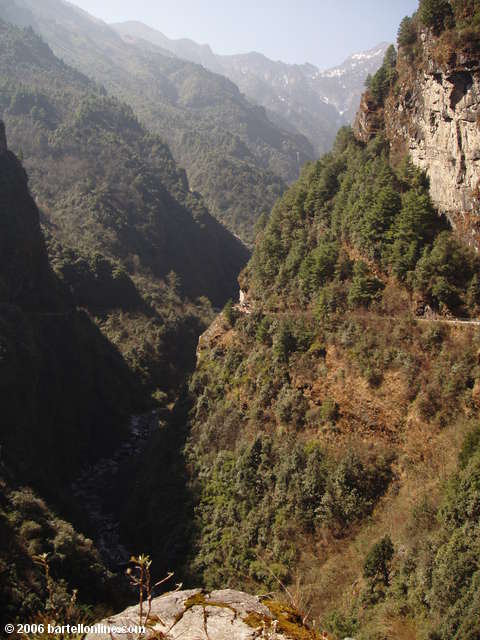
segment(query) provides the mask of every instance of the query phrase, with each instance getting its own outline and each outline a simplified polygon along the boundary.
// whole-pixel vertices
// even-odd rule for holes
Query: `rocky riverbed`
[[[93,538],[105,564],[113,570],[129,562],[130,554],[121,543],[119,522],[106,506],[106,496],[114,490],[119,474],[129,461],[140,455],[150,437],[158,426],[159,419],[158,412],[154,411],[140,416],[133,416],[131,420],[129,436],[109,457],[105,457],[84,469],[81,474],[72,484],[71,489],[73,495],[87,517],[94,532]]]

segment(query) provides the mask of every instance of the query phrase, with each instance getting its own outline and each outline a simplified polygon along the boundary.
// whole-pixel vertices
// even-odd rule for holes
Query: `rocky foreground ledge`
[[[162,638],[170,640],[251,640],[258,638],[267,638],[271,640],[320,640],[324,636],[306,627],[298,613],[282,603],[268,600],[261,601],[260,598],[229,589],[206,593],[198,589],[170,593],[152,600],[149,623],[147,623],[145,634],[137,633],[117,634],[106,630],[113,627],[131,628],[139,624],[139,605],[133,606],[121,613],[101,621],[98,625],[105,627],[105,632],[87,634],[86,640],[108,640],[124,638],[135,640],[142,638]]]

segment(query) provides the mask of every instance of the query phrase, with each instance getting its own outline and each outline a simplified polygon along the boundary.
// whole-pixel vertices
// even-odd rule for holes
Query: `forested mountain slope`
[[[190,192],[185,173],[178,169],[166,145],[140,125],[130,108],[107,95],[84,76],[62,63],[34,33],[0,23],[0,69],[2,81],[0,104],[8,127],[11,145],[22,154],[31,177],[33,191],[41,206],[53,234],[71,248],[93,250],[117,259],[131,272],[144,269],[159,279],[174,270],[181,279],[183,290],[189,296],[208,295],[214,304],[220,304],[235,291],[235,277],[247,254],[243,247],[209,215],[200,198]]]
[[[1,0],[0,5],[0,18],[23,26],[30,25],[43,36],[59,57],[106,87],[109,92],[130,104],[138,118],[169,144],[177,162],[186,169],[192,188],[201,192],[212,213],[246,241],[252,243],[254,222],[260,214],[270,209],[274,201],[284,190],[285,182],[295,179],[304,161],[313,157],[311,145],[304,137],[286,132],[270,122],[263,108],[250,104],[232,82],[197,65],[174,58],[152,45],[147,49],[126,43],[108,26],[61,0],[38,3],[31,0]]]
[[[71,524],[57,516],[69,504],[68,484],[81,467],[104,454],[124,436],[131,411],[148,406],[148,397],[118,351],[103,335],[84,311],[76,309],[68,292],[51,270],[35,204],[28,190],[26,174],[20,162],[7,148],[3,125],[0,121],[0,396],[2,401],[0,479],[0,615],[3,624],[22,616],[26,619],[40,611],[47,596],[41,570],[35,567],[34,555],[47,552],[57,581],[54,590],[58,605],[72,597],[66,591],[66,586],[79,589],[79,602],[87,603],[123,601],[121,588],[115,597],[111,576],[103,565],[92,541],[75,531]],[[48,507],[40,495],[57,508]]]
[[[146,41],[168,50],[179,57],[202,65],[213,72],[222,74],[232,80],[249,99],[265,107],[270,118],[280,126],[303,134],[311,141],[317,155],[330,150],[339,127],[350,123],[355,116],[367,76],[376,72],[382,61],[387,45],[383,43],[368,51],[353,54],[340,65],[322,72],[313,64],[296,65],[272,60],[256,52],[234,55],[219,55],[214,53],[208,45],[200,45],[188,39],[171,40],[158,31],[138,22],[132,21],[111,26],[128,41],[135,42],[140,46]]]
[[[313,616],[336,637],[398,638],[394,630],[408,624],[413,638],[424,638],[434,628],[445,640],[467,620],[476,625],[470,599],[476,594],[479,565],[473,559],[478,539],[474,509],[467,505],[470,495],[477,504],[479,380],[479,328],[415,319],[413,311],[426,306],[478,317],[480,300],[478,256],[458,242],[431,204],[426,180],[410,164],[397,171],[390,166],[386,144],[377,137],[366,147],[343,131],[332,154],[305,169],[300,179],[276,205],[242,280],[249,307],[230,310],[201,338],[198,365],[190,388],[196,398],[186,456],[192,468],[192,489],[197,496],[193,565],[204,584],[275,589],[277,577],[285,583],[299,581],[303,596],[313,607]],[[465,433],[469,433],[462,466],[456,473],[456,453]],[[460,552],[459,543],[468,530],[468,541]],[[447,493],[442,488],[442,480],[451,477]],[[454,561],[463,565],[448,571]]]
[[[348,129],[341,130],[331,153],[305,167],[300,178],[278,202],[257,241],[253,257],[240,279],[245,298],[239,306],[226,309],[199,341],[197,369],[190,385],[195,404],[191,414],[191,432],[185,451],[195,498],[194,549],[191,560],[198,579],[208,586],[227,585],[270,591],[283,582],[320,629],[327,629],[335,638],[471,640],[480,637],[478,612],[480,567],[478,518],[480,463],[480,365],[479,361],[480,259],[431,202],[428,177],[389,144],[381,118],[364,143]],[[370,95],[380,88],[387,101],[396,97],[396,53],[392,48],[370,83]],[[472,2],[455,2],[453,16],[460,34],[467,12],[475,25]],[[420,29],[425,28],[431,2],[423,1],[417,18]],[[472,324],[455,325],[454,317],[472,318]]]
[[[165,143],[141,126],[129,107],[108,95],[84,76],[61,62],[32,30],[24,30],[0,22],[0,106],[10,133],[10,145],[23,157],[30,176],[32,190],[40,206],[54,268],[74,295],[76,304],[87,307],[101,319],[103,329],[122,349],[150,385],[167,386],[183,377],[185,361],[191,367],[196,338],[208,313],[208,301],[200,299],[195,308],[184,301],[206,296],[212,304],[220,306],[238,290],[236,276],[248,257],[245,247],[208,213],[200,197],[190,191],[184,171],[178,169]]]

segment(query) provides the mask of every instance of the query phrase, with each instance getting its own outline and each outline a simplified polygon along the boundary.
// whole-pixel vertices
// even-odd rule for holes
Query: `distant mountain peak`
[[[136,37],[169,51],[176,56],[202,65],[209,70],[227,77],[237,85],[247,98],[264,107],[270,119],[283,128],[295,133],[302,134],[310,140],[319,155],[329,150],[339,127],[353,121],[364,87],[364,82],[368,74],[374,73],[381,64],[388,43],[381,43],[371,49],[353,54],[340,65],[323,72],[309,61],[302,64],[291,64],[270,59],[262,53],[256,51],[231,55],[216,55],[209,45],[200,45],[190,40],[172,40],[148,26],[138,22],[126,22],[112,25],[113,29],[124,38]]]
[[[367,50],[354,53],[349,56],[339,65],[330,68],[320,73],[320,76],[330,78],[339,77],[345,75],[349,69],[355,68],[360,64],[371,65],[375,67],[375,70],[380,66],[386,51],[390,44],[386,42],[383,42],[372,48]]]

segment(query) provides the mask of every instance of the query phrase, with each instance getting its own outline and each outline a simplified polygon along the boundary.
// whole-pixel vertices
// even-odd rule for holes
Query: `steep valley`
[[[30,26],[45,39],[59,58],[86,74],[132,108],[139,120],[168,143],[178,164],[186,168],[192,189],[200,192],[213,215],[251,246],[254,239],[253,229],[255,221],[262,213],[268,212],[275,201],[283,193],[287,181],[295,180],[304,161],[314,158],[313,147],[304,136],[287,131],[270,121],[264,109],[248,102],[235,85],[224,77],[210,72],[198,65],[179,59],[152,45],[146,49],[124,41],[112,28],[70,4],[59,0],[38,3],[34,0],[0,0],[0,17],[21,27]]]
[[[0,386],[4,409],[0,431],[0,605],[2,620],[147,622],[148,632],[133,638],[317,640],[480,640],[480,281],[478,184],[480,7],[473,0],[421,0],[418,11],[400,25],[397,47],[385,47],[383,63],[368,81],[354,125],[340,128],[329,152],[305,164],[289,188],[283,182],[270,215],[250,217],[244,229],[253,254],[214,218],[161,137],[181,112],[167,99],[156,113],[146,86],[161,68],[162,96],[185,88],[175,99],[186,101],[194,78],[193,102],[213,95],[236,123],[240,107],[268,139],[278,133],[266,115],[245,102],[227,80],[159,51],[159,43],[125,43],[112,29],[64,3],[48,0],[40,9],[30,0],[0,0],[1,16],[39,28],[56,53],[31,29],[0,21],[0,114],[7,124],[8,143],[0,122]],[[204,187],[215,170],[192,122],[176,131],[191,130],[172,144],[175,157],[200,149],[198,166]],[[278,156],[264,146],[265,171],[284,160],[282,179],[291,181],[295,136]],[[256,183],[259,164],[245,160],[241,173]],[[233,156],[254,153],[240,133]],[[130,55],[142,81],[134,87],[125,57]],[[209,106],[199,117],[198,131],[219,112]],[[89,46],[97,57],[92,80],[86,76]],[[251,193],[236,195],[239,211],[249,208]],[[144,101],[133,109],[127,104],[138,89]],[[139,592],[143,602],[112,618],[111,614],[137,602]],[[149,588],[173,571],[171,582]],[[55,30],[48,18],[59,10]]]

